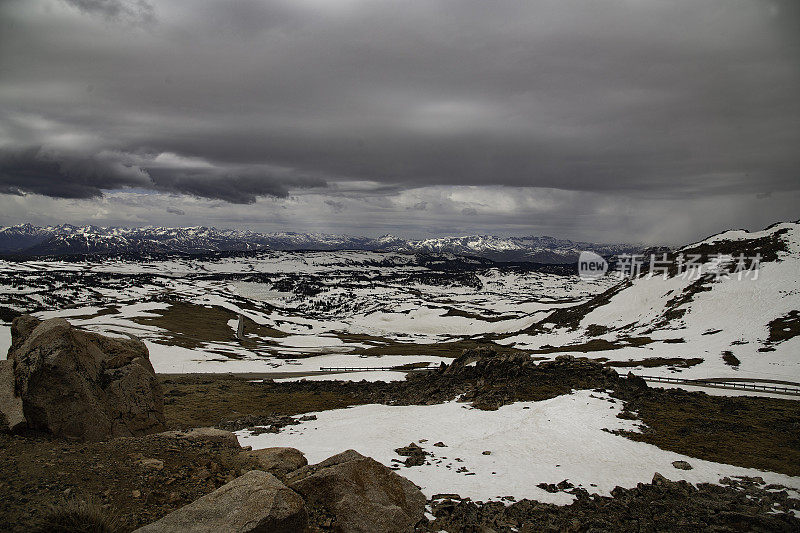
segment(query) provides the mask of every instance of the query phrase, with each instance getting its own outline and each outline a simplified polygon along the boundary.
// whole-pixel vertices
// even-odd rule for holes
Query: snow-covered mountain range
[[[602,244],[579,242],[546,236],[509,237],[483,236],[444,237],[419,240],[408,240],[389,235],[376,238],[293,232],[263,233],[202,227],[173,228],[155,227],[133,228],[61,225],[57,226],[38,226],[24,224],[0,228],[0,253],[30,255],[104,254],[200,253],[269,250],[357,250],[436,254],[446,253],[483,257],[499,261],[522,261],[560,264],[576,262],[579,252],[588,249],[604,256],[641,251],[641,246],[622,244]]]

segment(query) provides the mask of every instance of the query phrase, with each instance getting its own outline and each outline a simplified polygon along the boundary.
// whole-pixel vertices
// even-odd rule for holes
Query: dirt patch
[[[118,306],[113,305],[106,307],[93,314],[83,315],[74,315],[70,316],[70,320],[83,320],[90,319],[117,314],[119,313],[120,309]]]
[[[739,368],[737,367],[742,363],[731,351],[727,350],[722,352],[722,358],[725,363],[730,366]]]
[[[646,425],[642,432],[624,434],[629,438],[655,445],[663,449],[706,460],[782,473],[792,476],[800,476],[800,402],[762,397],[735,397],[713,396],[700,392],[690,392],[680,389],[663,389],[646,387],[637,392],[613,393],[626,401],[626,408],[638,414],[638,418]]]
[[[167,426],[173,430],[216,425],[221,422],[249,415],[263,416],[300,414],[315,411],[348,407],[364,402],[358,395],[344,389],[324,391],[320,390],[296,390],[283,384],[270,382],[262,383],[225,375],[212,375],[196,376],[160,376],[164,393],[164,410]]]
[[[614,341],[610,341],[603,339],[593,339],[584,343],[554,347],[552,346],[545,346],[539,349],[528,350],[528,353],[535,354],[562,353],[568,353],[572,352],[585,353],[598,351],[615,350],[620,348],[629,346],[640,347],[655,342],[650,337],[621,337]]]
[[[0,322],[11,323],[13,319],[24,314],[14,309],[4,306],[0,306]]]
[[[601,336],[609,332],[610,328],[606,326],[602,325],[595,324],[591,324],[586,327],[586,334],[591,337],[596,337]]]
[[[243,347],[251,349],[267,343],[250,338],[238,340],[234,330],[227,324],[231,320],[238,320],[238,314],[227,309],[215,306],[205,306],[186,302],[170,301],[170,306],[165,309],[152,310],[147,312],[158,316],[137,317],[130,319],[138,324],[157,327],[163,330],[168,344],[191,349],[201,348],[209,343],[240,343]],[[245,335],[254,334],[262,338],[278,338],[288,336],[288,334],[276,329],[260,325],[245,317]]]
[[[583,317],[593,310],[609,303],[613,296],[632,284],[630,280],[624,280],[624,281],[608,289],[602,293],[593,297],[584,303],[574,306],[557,309],[540,322],[523,331],[528,333],[540,331],[540,324],[554,324],[558,327],[562,327],[574,330],[578,328]]]
[[[742,254],[748,259],[760,254],[762,261],[778,261],[780,253],[788,251],[788,245],[784,237],[790,230],[786,228],[764,237],[751,239],[733,240],[725,240],[714,243],[708,243],[692,246],[682,250],[684,254],[700,254],[705,262],[719,254],[737,257]]]
[[[240,457],[237,450],[220,444],[192,442],[155,436],[116,439],[106,442],[86,444],[69,443],[44,434],[30,433],[14,436],[0,433],[0,531],[30,532],[40,516],[44,515],[52,505],[69,499],[90,500],[117,518],[121,531],[129,531],[153,521],[213,490],[256,465]]]
[[[235,342],[236,338],[234,330],[226,324],[229,320],[237,318],[236,314],[226,309],[211,306],[207,307],[190,303],[180,302],[172,302],[168,308],[155,310],[148,312],[158,316],[136,317],[131,320],[142,325],[158,327],[166,332],[170,344],[190,349],[195,349],[212,342]]]

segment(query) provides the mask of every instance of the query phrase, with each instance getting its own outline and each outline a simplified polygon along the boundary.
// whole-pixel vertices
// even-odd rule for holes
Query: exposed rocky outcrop
[[[402,463],[407,467],[424,465],[426,456],[430,454],[422,449],[420,446],[412,442],[407,446],[395,449],[396,453],[401,456],[406,457],[406,460]]]
[[[636,376],[621,377],[616,371],[590,359],[561,354],[553,361],[537,361],[527,353],[499,353],[489,348],[467,349],[449,365],[443,365],[434,371],[410,373],[404,381],[386,382],[301,381],[280,384],[282,392],[335,392],[341,394],[351,394],[358,403],[376,403],[394,405],[432,405],[454,400],[469,402],[476,408],[492,410],[517,401],[538,401],[569,393],[572,389],[603,389],[629,392],[633,395],[648,389],[646,383]],[[265,421],[272,426],[264,431],[278,432],[282,426],[273,419]],[[241,429],[248,425],[219,425],[225,429]],[[286,424],[298,423],[290,419]]]
[[[162,390],[149,359],[149,353],[144,343],[135,339],[112,338],[74,328],[65,319],[53,319],[42,321],[30,316],[20,316],[12,322],[12,344],[8,358],[13,365],[14,393],[21,400],[24,415],[28,426],[72,439],[93,441],[111,437],[140,435],[164,430],[163,399]]]
[[[285,415],[249,415],[238,419],[223,421],[216,426],[220,429],[233,432],[247,429],[253,433],[257,434],[264,433],[277,433],[283,428],[290,425],[297,425],[304,421],[317,419],[315,415],[309,415],[296,418]]]
[[[591,495],[584,489],[553,486],[551,492],[563,490],[576,496],[574,503],[564,506],[548,504],[530,500],[522,500],[509,505],[502,502],[475,502],[450,495],[441,495],[430,503],[436,520],[423,525],[417,530],[434,532],[443,531],[550,532],[574,531],[619,532],[664,531],[798,531],[800,520],[791,513],[800,508],[800,500],[791,498],[783,486],[764,485],[760,478],[721,479],[721,485],[703,484],[693,485],[685,481],[672,482],[656,472],[651,483],[641,483],[630,489],[618,487],[611,491],[611,497]]]
[[[289,487],[302,494],[309,506],[320,506],[334,516],[334,522],[330,525],[337,531],[348,533],[381,531],[387,533],[413,531],[415,525],[423,518],[426,498],[414,484],[371,458],[366,457],[353,450],[348,450],[317,464],[304,467],[288,475],[286,481]]]
[[[283,477],[287,474],[305,466],[309,463],[303,453],[294,448],[286,447],[271,447],[257,450],[242,452],[245,457],[253,459],[259,466],[259,468],[279,477]]]
[[[182,531],[195,532],[303,532],[307,525],[314,531],[321,529],[342,532],[410,532],[423,520],[426,498],[414,484],[376,461],[351,450],[336,455],[318,464],[309,466],[303,454],[293,448],[271,448],[253,452],[242,452],[269,467],[284,472],[298,464],[300,468],[284,475],[283,482],[271,473],[253,470],[153,523],[139,529],[139,533]]]
[[[159,520],[136,531],[140,533],[179,532],[215,533],[219,532],[244,533],[296,533],[305,529],[307,522],[307,515],[302,498],[271,474],[260,471],[250,471],[201,498],[171,513]]]

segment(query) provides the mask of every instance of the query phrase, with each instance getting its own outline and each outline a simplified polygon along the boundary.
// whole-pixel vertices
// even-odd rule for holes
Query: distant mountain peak
[[[452,236],[410,240],[387,234],[377,238],[291,232],[258,233],[246,230],[222,230],[205,226],[179,227],[173,228],[150,226],[136,228],[62,225],[41,227],[29,224],[21,224],[0,229],[0,253],[34,255],[102,254],[152,254],[225,252],[271,250],[359,250],[433,254],[450,254],[482,257],[500,261],[518,261],[561,264],[575,262],[580,251],[591,250],[603,255],[635,252],[643,247],[635,245],[583,243],[546,236],[506,237],[487,235]]]

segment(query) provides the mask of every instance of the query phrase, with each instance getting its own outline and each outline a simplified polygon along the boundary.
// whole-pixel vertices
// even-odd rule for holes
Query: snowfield
[[[113,259],[69,262],[60,260],[14,262],[0,261],[0,272],[9,279],[8,292],[0,292],[0,304],[19,311],[33,310],[39,318],[65,317],[76,326],[107,335],[136,335],[148,344],[155,369],[163,373],[206,372],[313,372],[324,366],[390,366],[382,359],[359,360],[358,355],[365,350],[387,346],[386,354],[395,356],[389,347],[396,343],[421,345],[420,351],[402,350],[403,358],[392,364],[439,363],[443,358],[426,354],[425,346],[489,335],[504,335],[529,327],[552,310],[580,302],[608,288],[613,280],[584,281],[576,276],[556,275],[528,269],[495,267],[492,262],[446,256],[432,260],[402,253],[348,252],[266,252],[247,257],[179,258],[154,261]],[[230,314],[217,320],[224,324],[228,339],[218,333],[205,338],[203,328],[192,328],[191,321],[203,322],[203,314],[221,310]],[[238,314],[275,332],[268,337],[246,331],[247,344],[235,339]],[[189,316],[180,316],[179,330],[169,329],[155,321],[177,304],[194,306]],[[401,380],[403,373],[383,372],[379,374],[338,375],[342,379]]]
[[[690,379],[714,377],[800,381],[800,338],[787,325],[785,338],[770,341],[775,322],[800,312],[800,223],[784,223],[759,232],[729,231],[688,246],[684,250],[772,239],[784,244],[776,259],[762,261],[757,279],[732,277],[697,281],[690,276],[642,277],[578,317],[575,325],[547,322],[553,312],[588,302],[621,282],[614,275],[592,280],[446,255],[433,257],[363,251],[305,252],[268,251],[250,255],[149,260],[119,259],[0,261],[0,306],[17,311],[32,311],[41,318],[64,317],[80,327],[110,335],[133,334],[148,342],[159,372],[283,372],[314,371],[324,366],[351,366],[360,353],[405,355],[404,363],[439,361],[430,357],[434,344],[478,340],[530,352],[536,357],[553,358],[562,353],[630,364],[619,371]],[[252,330],[245,333],[246,343],[235,339],[237,315],[271,331],[266,335]],[[224,325],[224,331],[205,336],[203,328],[191,327],[193,318],[202,324],[206,313]],[[706,268],[721,267],[735,258],[724,255],[706,263]],[[381,376],[340,375],[341,379],[377,379]],[[167,316],[180,305],[192,307],[179,316]],[[387,366],[376,360],[363,360],[357,366]],[[399,379],[396,372],[384,372],[385,380]],[[666,362],[656,366],[644,363],[662,357]],[[3,331],[0,341],[9,344]],[[420,347],[401,350],[397,346]]]
[[[615,418],[621,410],[620,402],[613,402],[605,393],[575,391],[571,394],[537,402],[522,402],[506,405],[495,411],[482,411],[457,402],[426,406],[367,405],[315,413],[318,419],[287,427],[279,433],[250,434],[245,430],[237,434],[241,445],[257,449],[276,446],[289,446],[301,450],[312,464],[351,448],[388,466],[397,466],[403,458],[393,451],[414,441],[431,454],[423,466],[400,467],[398,473],[417,483],[428,498],[438,493],[454,493],[480,501],[497,500],[506,496],[558,504],[570,504],[575,496],[562,492],[553,494],[537,487],[538,483],[557,484],[564,479],[593,493],[608,495],[615,486],[632,487],[641,482],[650,482],[657,471],[671,480],[684,479],[692,483],[717,483],[724,476],[760,476],[768,483],[777,483],[800,491],[800,478],[700,460],[614,435],[605,430],[636,430],[637,422]],[[679,459],[689,462],[693,470],[679,470],[671,464]],[[432,446],[441,441],[446,447]]]

